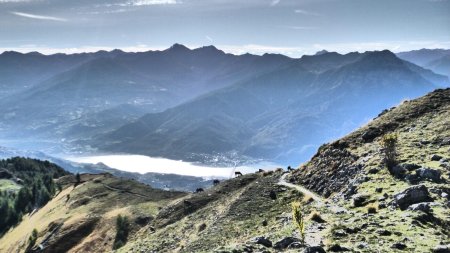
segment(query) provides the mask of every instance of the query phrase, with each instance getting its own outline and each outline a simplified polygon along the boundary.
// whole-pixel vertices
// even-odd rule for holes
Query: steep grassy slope
[[[23,222],[0,239],[0,251],[8,252],[25,249],[28,237],[34,227],[39,231],[36,245],[42,244],[45,252],[108,252],[112,250],[116,228],[114,224],[118,214],[126,215],[133,221],[127,243],[116,252],[307,252],[306,247],[317,246],[332,252],[346,250],[353,252],[430,252],[434,249],[450,243],[449,179],[450,137],[450,89],[435,91],[421,98],[405,102],[397,107],[385,111],[366,126],[332,143],[323,145],[309,162],[288,173],[279,168],[275,171],[250,174],[224,181],[213,187],[197,193],[190,194],[155,190],[132,181],[124,181],[108,175],[82,175],[83,184],[73,187],[74,177],[63,177],[58,181],[66,186],[63,191],[42,209],[25,218]],[[384,166],[379,141],[382,136],[389,132],[398,134],[397,152],[399,168],[389,171]],[[299,201],[305,224],[305,245],[300,244],[301,235],[291,219],[291,202]],[[426,193],[403,194],[406,189],[422,189]]]
[[[450,89],[436,91],[416,100],[406,101],[396,108],[387,111],[364,127],[337,141],[322,146],[312,160],[302,166],[290,176],[290,181],[307,187],[331,199],[350,211],[335,216],[333,231],[329,236],[330,241],[343,244],[348,247],[359,247],[361,252],[372,252],[376,250],[383,252],[395,251],[389,247],[397,243],[404,244],[407,251],[426,252],[440,243],[446,244],[450,242],[449,178],[450,174],[449,160],[450,156]],[[395,206],[395,195],[414,185],[424,185],[430,193],[432,199],[429,211],[401,210]],[[384,166],[379,141],[382,135],[391,132],[398,134],[397,154],[400,165],[408,170],[399,169],[393,176]],[[419,175],[423,168],[436,172],[441,175],[435,178]],[[376,214],[368,214],[368,205],[376,208]],[[360,205],[354,206],[355,200],[364,202]]]
[[[436,91],[416,100],[405,102],[396,108],[389,110],[366,126],[336,142],[322,146],[315,157],[305,165],[286,175],[281,172],[252,174],[223,182],[219,185],[202,193],[191,195],[161,210],[153,223],[154,233],[148,234],[146,227],[137,233],[136,239],[126,245],[120,252],[261,252],[299,252],[303,247],[295,243],[286,248],[280,246],[282,239],[296,241],[301,236],[292,221],[290,203],[300,200],[306,223],[306,242],[310,245],[319,245],[331,252],[346,249],[356,252],[429,252],[440,245],[449,243],[449,176],[448,168],[450,128],[448,119],[450,112],[450,89]],[[440,181],[432,181],[421,178],[410,181],[416,173],[413,169],[398,176],[391,175],[382,163],[378,141],[383,134],[388,132],[395,132],[399,135],[398,150],[400,164],[416,164],[416,171],[420,171],[419,167],[428,167],[441,173]],[[416,184],[425,186],[430,194],[429,202],[419,205],[430,207],[403,210],[396,206],[395,195]],[[257,237],[263,237],[273,243],[269,248],[255,243]],[[430,161],[433,154],[442,156],[441,161]],[[318,196],[301,186],[307,187],[323,196]]]
[[[240,253],[244,248],[263,249],[265,247],[251,242],[255,236],[266,235],[272,240],[279,240],[292,233],[295,229],[290,220],[290,203],[295,200],[302,199],[303,195],[300,193],[278,184],[282,171],[272,173],[255,173],[222,182],[217,186],[201,193],[193,194],[166,207],[157,216],[153,225],[155,229],[155,233],[147,233],[148,229],[144,228],[137,234],[137,239],[127,244],[120,252],[211,252],[216,251],[227,252],[233,250]]]
[[[0,252],[23,252],[27,249],[29,237],[34,228],[38,231],[38,236],[34,250],[41,252],[103,252],[111,250],[115,237],[115,226],[116,218],[119,214],[128,216],[131,224],[130,236],[141,226],[156,216],[158,209],[165,205],[173,199],[183,196],[185,193],[157,190],[131,180],[124,180],[113,177],[108,174],[81,174],[81,184],[75,185],[75,176],[66,176],[61,178],[56,182],[63,185],[63,190],[56,195],[46,206],[24,217],[22,222],[16,227],[7,232],[0,240]]]

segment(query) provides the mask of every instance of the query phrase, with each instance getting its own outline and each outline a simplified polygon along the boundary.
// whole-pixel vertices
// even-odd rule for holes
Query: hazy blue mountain
[[[344,55],[333,53],[304,57],[278,69],[246,81],[241,82],[207,94],[163,112],[148,114],[133,123],[125,125],[116,131],[97,137],[96,146],[104,150],[135,153],[179,159],[189,159],[191,153],[206,153],[237,151],[242,154],[260,158],[282,161],[305,159],[312,154],[318,145],[331,139],[339,137],[373,117],[384,108],[397,104],[403,99],[418,97],[442,84],[434,84],[433,80],[441,77],[405,62],[387,50],[379,52],[355,53]]]
[[[397,56],[405,60],[425,68],[429,69],[438,74],[445,75],[448,77],[450,76],[450,50],[446,49],[421,49],[412,51],[397,53]]]
[[[428,63],[425,67],[432,70],[436,73],[448,76],[450,77],[450,51],[449,54],[446,55],[439,58]]]
[[[68,70],[81,64],[99,57],[111,57],[122,51],[117,50],[112,52],[100,51],[96,53],[90,53],[74,54],[68,55],[64,54],[44,55],[37,52],[33,52],[25,54],[12,51],[3,52],[0,56],[0,98],[28,89],[49,78],[57,74]]]
[[[126,53],[119,50],[77,55],[59,55],[45,56],[41,55],[32,66],[40,64],[39,59],[48,61],[60,59],[72,58],[77,59],[77,64],[67,65],[65,71],[55,71],[37,78],[40,82],[0,100],[0,112],[2,116],[0,123],[0,136],[40,136],[40,138],[53,138],[69,140],[75,138],[88,137],[92,134],[109,131],[134,120],[148,112],[158,112],[182,103],[213,90],[269,72],[292,61],[292,59],[281,55],[271,55],[257,56],[248,54],[240,56],[225,53],[212,46],[199,48],[191,50],[182,45],[176,44],[167,50],[138,53]],[[31,57],[35,55],[11,53],[20,57]],[[42,64],[42,69],[54,68],[54,65]],[[30,76],[36,75],[37,69]],[[21,75],[19,70],[14,75]]]
[[[448,49],[422,49],[418,50],[415,50],[397,53],[396,55],[400,58],[421,66],[424,66],[431,62],[440,58],[444,56],[445,55],[450,55],[450,50]]]

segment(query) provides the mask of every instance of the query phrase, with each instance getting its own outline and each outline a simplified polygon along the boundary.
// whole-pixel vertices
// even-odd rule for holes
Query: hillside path
[[[311,196],[318,206],[323,206],[324,204],[324,199],[320,196],[304,187],[300,185],[293,184],[286,181],[286,178],[289,173],[284,173],[280,178],[278,184],[278,185],[282,185],[296,190],[303,193],[306,196]]]
[[[286,173],[281,176],[279,180],[278,185],[282,185],[296,190],[303,193],[306,196],[311,196],[315,202],[317,207],[324,207],[324,206],[329,210],[335,213],[342,212],[348,212],[345,208],[335,204],[331,203],[324,198],[317,194],[300,185],[293,184],[286,181],[286,178],[289,173]]]

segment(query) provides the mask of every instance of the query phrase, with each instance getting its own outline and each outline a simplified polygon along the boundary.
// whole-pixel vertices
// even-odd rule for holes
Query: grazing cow
[[[293,170],[295,169],[290,166],[288,166],[287,169],[289,171],[295,171]]]
[[[263,173],[266,172],[262,169],[259,169],[258,172],[259,173]]]
[[[197,188],[195,192],[196,193],[202,192],[205,190],[202,188]]]
[[[241,172],[237,171],[235,171],[234,175],[235,173],[235,177],[238,177],[243,175]]]
[[[220,180],[216,179],[213,180],[213,185],[215,186],[219,184],[220,182]]]

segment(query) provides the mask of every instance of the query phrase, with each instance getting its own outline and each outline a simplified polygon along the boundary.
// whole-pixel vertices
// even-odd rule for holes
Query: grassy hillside
[[[307,187],[327,197],[333,202],[347,209],[349,211],[335,216],[336,221],[333,225],[333,232],[329,236],[330,242],[338,243],[352,248],[360,244],[360,252],[372,252],[377,249],[383,252],[395,251],[389,247],[397,243],[404,244],[407,251],[428,252],[438,244],[448,244],[450,240],[449,180],[450,172],[449,160],[450,156],[450,89],[436,91],[416,100],[406,101],[396,108],[390,109],[366,126],[335,142],[322,146],[312,160],[295,171],[290,177],[290,181]],[[395,206],[396,195],[411,187],[425,185],[431,197],[426,211],[410,210],[402,210]],[[391,174],[384,164],[380,143],[381,136],[387,133],[395,133],[398,137],[397,150],[399,167]],[[375,207],[376,213],[368,214],[368,207]],[[422,171],[434,172],[437,176],[431,177]],[[355,202],[363,201],[355,207]]]
[[[449,180],[450,160],[450,89],[435,91],[419,99],[404,102],[397,107],[385,111],[367,125],[337,141],[323,145],[309,162],[289,172],[279,169],[272,171],[249,174],[221,182],[213,187],[197,193],[184,193],[156,190],[131,180],[122,180],[107,174],[82,174],[79,184],[75,185],[76,177],[72,175],[57,179],[64,189],[44,207],[23,219],[22,223],[4,235],[0,240],[0,252],[24,252],[29,244],[29,237],[36,238],[34,249],[41,246],[43,252],[272,252],[333,252],[341,251],[358,252],[448,252],[450,241]],[[388,133],[397,135],[397,148],[396,166],[386,167],[379,141]],[[299,212],[303,217],[304,229],[300,230],[293,220],[292,207],[293,202],[298,202]],[[121,247],[113,249],[119,235],[126,235]],[[305,241],[301,243],[302,233]]]
[[[69,174],[58,166],[47,161],[16,157],[4,160],[0,160],[0,235],[16,224],[21,221],[23,215],[43,206],[51,199],[59,187],[53,180],[56,178]]]
[[[7,232],[0,240],[0,252],[25,252],[29,244],[29,238],[35,228],[37,231],[37,239],[34,247],[28,247],[33,250],[39,247],[43,248],[41,252],[103,252],[111,250],[115,237],[115,224],[118,214],[128,217],[130,222],[130,237],[142,225],[152,220],[160,208],[164,206],[173,199],[183,196],[185,193],[157,190],[131,180],[122,180],[106,174],[95,175],[91,174],[82,174],[80,183],[76,185],[76,179],[74,175],[62,177],[56,181],[63,186],[63,190],[56,195],[49,203],[42,208],[24,217],[22,222],[16,227]]]

